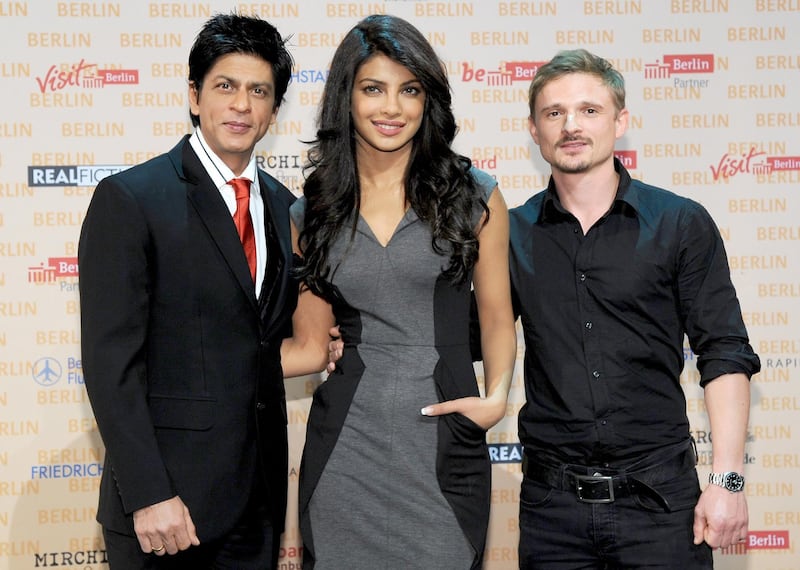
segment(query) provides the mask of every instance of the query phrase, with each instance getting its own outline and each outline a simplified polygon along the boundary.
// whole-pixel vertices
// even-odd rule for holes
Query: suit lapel
[[[197,213],[250,302],[256,308],[255,292],[244,252],[230,214],[218,190],[214,185],[188,142],[187,136],[182,145],[178,145],[170,154],[176,169],[186,183],[188,197]]]
[[[259,171],[259,182],[265,213],[265,226],[269,255],[267,270],[259,299],[259,303],[262,319],[268,331],[275,329],[276,319],[284,313],[276,308],[284,307],[289,284],[289,272],[285,269],[288,265],[287,260],[291,259],[291,250],[290,231],[288,213],[285,206],[281,207],[276,195],[276,189],[272,180]]]

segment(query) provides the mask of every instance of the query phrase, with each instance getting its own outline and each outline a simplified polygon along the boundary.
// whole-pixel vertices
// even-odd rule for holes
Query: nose
[[[389,93],[385,97],[382,111],[384,115],[392,116],[401,113],[400,106],[399,97],[397,94],[393,94]]]
[[[580,130],[580,125],[577,123],[576,118],[574,113],[567,113],[565,122],[562,128],[566,132],[571,133]]]
[[[249,110],[250,106],[250,99],[249,92],[244,89],[240,89],[234,94],[231,105],[233,108],[240,112],[245,112]]]

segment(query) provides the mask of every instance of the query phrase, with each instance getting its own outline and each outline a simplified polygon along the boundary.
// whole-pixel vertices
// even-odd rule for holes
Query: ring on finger
[[[163,549],[164,551],[165,546],[162,544],[160,547],[156,548],[151,548],[152,552],[154,553],[161,552]]]

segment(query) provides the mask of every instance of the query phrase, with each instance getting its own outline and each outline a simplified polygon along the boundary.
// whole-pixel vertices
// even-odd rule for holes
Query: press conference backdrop
[[[800,110],[800,0],[450,1],[327,2],[319,0],[259,2],[59,2],[51,0],[2,0],[0,4],[2,106],[0,122],[0,568],[106,567],[103,543],[94,517],[104,450],[84,389],[81,363],[76,248],[79,228],[94,187],[101,178],[168,150],[189,131],[186,56],[199,27],[211,14],[236,10],[273,21],[289,40],[296,64],[286,103],[257,152],[258,162],[299,196],[307,141],[315,135],[313,119],[334,49],[351,25],[371,13],[392,13],[410,20],[425,33],[448,69],[460,131],[456,148],[494,176],[510,206],[518,205],[546,185],[548,169],[527,133],[527,87],[538,66],[561,49],[584,47],[609,59],[626,76],[631,124],[616,153],[634,176],[698,200],[709,209],[720,227],[753,345],[762,358],[763,370],[752,382],[752,412],[745,457],[751,531],[745,545],[714,553],[718,569],[776,570],[799,569],[800,495],[800,247]],[[485,567],[492,570],[515,568],[521,453],[514,419],[524,400],[520,360],[514,379],[506,418],[488,434],[493,467],[492,515]],[[287,379],[291,446],[289,516],[280,562],[282,570],[301,568],[301,542],[296,523],[297,474],[311,394],[322,378]],[[687,344],[682,380],[703,480],[710,469],[711,439],[693,354]]]

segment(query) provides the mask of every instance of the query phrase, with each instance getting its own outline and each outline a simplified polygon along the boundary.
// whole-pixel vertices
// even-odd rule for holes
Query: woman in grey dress
[[[304,568],[316,570],[426,568],[464,570],[481,566],[490,506],[490,468],[484,432],[503,417],[515,358],[516,342],[508,279],[508,212],[493,178],[450,149],[456,131],[446,70],[418,29],[398,17],[380,15],[363,19],[344,37],[333,58],[318,117],[318,132],[309,154],[310,165],[304,195],[292,208],[300,277],[308,289],[300,294],[298,316],[326,326],[335,316],[345,345],[336,369],[315,392],[309,417],[300,478],[300,524],[305,550]],[[486,382],[484,396],[479,393],[468,346],[471,284],[477,301]]]

